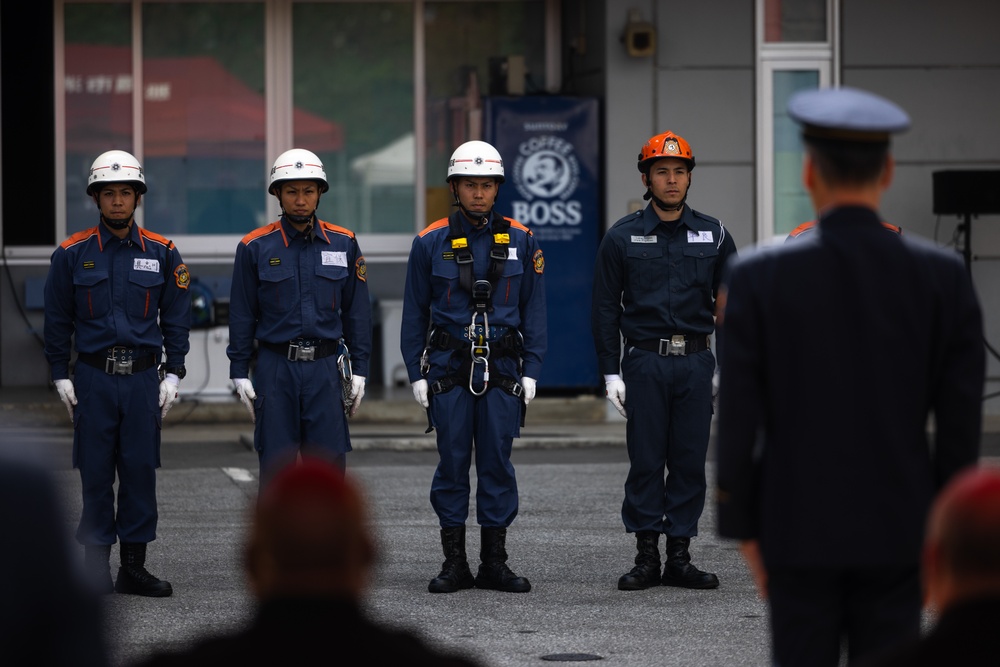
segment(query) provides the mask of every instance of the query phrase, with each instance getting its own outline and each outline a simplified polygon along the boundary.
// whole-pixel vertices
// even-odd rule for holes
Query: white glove
[[[161,409],[161,419],[165,418],[178,394],[179,377],[175,374],[171,373],[166,373],[164,378],[159,385],[159,405]]]
[[[66,407],[71,421],[73,418],[73,409],[77,402],[74,386],[72,381],[67,379],[54,380],[54,384],[60,399]]]
[[[617,375],[605,375],[606,387],[606,395],[609,400],[623,417],[627,417],[625,407],[625,398],[626,390],[624,381]]]
[[[240,400],[250,414],[251,422],[255,422],[255,415],[254,402],[256,395],[251,381],[246,378],[234,378],[233,381],[236,392]]]
[[[361,403],[362,399],[365,394],[365,387],[366,377],[354,374],[351,379],[352,386],[350,392],[352,403],[350,411],[350,416],[353,417],[357,412]]]
[[[523,389],[523,399],[526,407],[536,395],[536,380],[532,378],[524,376],[521,380],[521,382]]]
[[[421,379],[411,383],[415,400],[424,408],[429,408],[428,389],[428,381]]]
[[[718,409],[718,400],[720,381],[720,371],[718,366],[715,367],[712,379],[712,396],[713,408]]]

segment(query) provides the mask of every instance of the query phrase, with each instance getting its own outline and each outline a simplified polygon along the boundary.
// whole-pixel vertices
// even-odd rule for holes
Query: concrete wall
[[[754,142],[754,41],[753,4],[742,0],[717,0],[707,3],[660,2],[607,3],[605,33],[607,48],[606,156],[607,196],[605,228],[642,202],[643,187],[635,164],[640,148],[651,135],[670,130],[684,137],[691,145],[697,160],[688,202],[694,208],[723,220],[739,247],[753,242],[755,219]],[[620,39],[632,8],[656,27],[657,43],[655,56],[644,58],[629,57]]]

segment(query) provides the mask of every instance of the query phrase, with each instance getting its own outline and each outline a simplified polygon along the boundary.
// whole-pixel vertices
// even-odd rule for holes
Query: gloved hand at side
[[[238,396],[250,415],[252,424],[255,421],[255,415],[254,402],[256,394],[251,381],[246,378],[234,378],[233,381],[235,390]]]
[[[366,377],[355,374],[351,378],[351,382],[352,384],[350,392],[352,402],[350,410],[350,416],[353,417],[357,412],[361,403],[362,399],[365,394]]]
[[[73,409],[77,402],[74,386],[72,381],[68,379],[54,380],[54,384],[60,399],[65,406],[72,422],[73,419]]]
[[[526,407],[536,395],[536,380],[532,378],[524,376],[521,380],[521,382],[523,389],[523,400]]]
[[[424,408],[429,408],[428,389],[428,381],[421,379],[411,383],[415,400]]]
[[[161,419],[165,418],[171,407],[178,395],[179,378],[176,374],[170,373],[166,373],[164,378],[159,385],[159,405],[161,409]]]
[[[606,395],[609,400],[623,417],[627,417],[625,406],[625,396],[626,392],[625,383],[618,374],[613,375],[605,375],[606,389]]]
[[[718,409],[718,400],[720,381],[720,370],[718,366],[715,367],[712,379],[712,396],[713,408]]]

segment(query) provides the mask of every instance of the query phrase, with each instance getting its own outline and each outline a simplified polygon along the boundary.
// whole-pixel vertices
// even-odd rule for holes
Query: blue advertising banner
[[[599,108],[595,98],[551,96],[488,97],[484,101],[484,139],[497,148],[504,162],[506,183],[500,188],[496,210],[530,227],[544,253],[548,314],[548,351],[538,383],[540,389],[578,389],[590,391],[601,385],[591,331],[590,308],[594,264],[599,240],[600,201]]]

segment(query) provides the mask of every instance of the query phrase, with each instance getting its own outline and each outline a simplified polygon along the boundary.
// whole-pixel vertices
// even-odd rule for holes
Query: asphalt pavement
[[[511,569],[532,581],[530,593],[514,594],[474,589],[441,596],[427,593],[427,583],[439,571],[442,559],[437,521],[427,497],[437,458],[432,434],[424,434],[423,416],[415,405],[391,397],[371,400],[367,415],[352,424],[353,452],[348,455],[348,472],[365,488],[381,553],[365,607],[374,618],[418,632],[433,644],[470,654],[489,667],[518,667],[555,661],[575,663],[597,661],[607,665],[764,666],[769,664],[767,615],[734,543],[716,537],[714,506],[709,500],[691,549],[695,565],[718,574],[722,584],[717,590],[699,591],[662,587],[636,592],[618,591],[617,578],[633,566],[634,537],[625,533],[619,516],[627,467],[623,421],[599,399],[537,399],[513,454],[520,494],[520,513],[507,533]],[[257,460],[252,448],[252,427],[231,401],[206,407],[182,402],[170,413],[164,426],[158,482],[159,514],[158,539],[149,546],[147,568],[173,585],[173,597],[159,599],[115,594],[105,597],[107,625],[115,665],[125,666],[152,651],[182,646],[198,636],[238,628],[254,610],[240,565],[249,508],[257,491]],[[70,464],[72,433],[56,397],[21,395],[0,397],[0,437],[32,454],[54,471],[65,504],[67,533],[73,533],[80,509],[80,481]],[[468,543],[471,567],[476,568],[479,542],[473,493]],[[707,475],[715,478],[711,455]],[[348,648],[333,643],[332,652]]]

